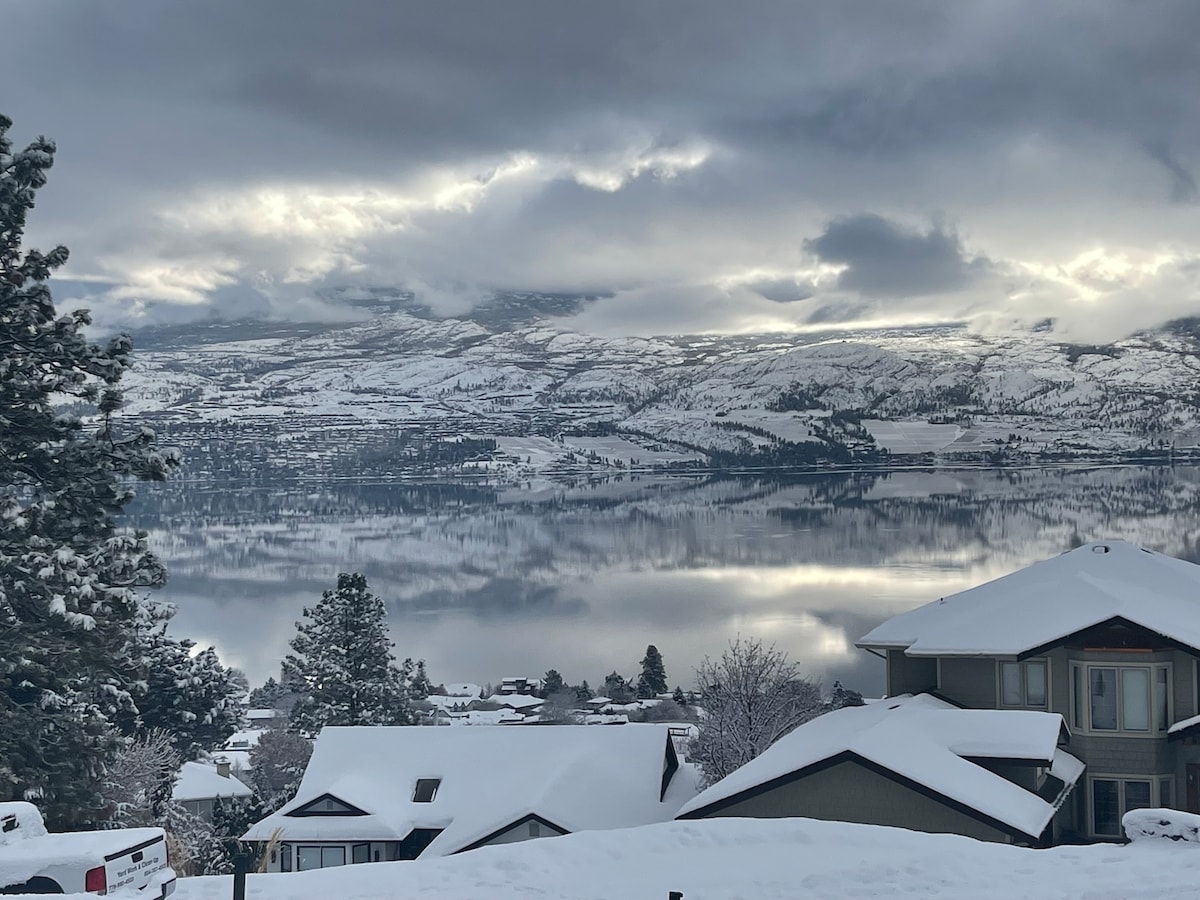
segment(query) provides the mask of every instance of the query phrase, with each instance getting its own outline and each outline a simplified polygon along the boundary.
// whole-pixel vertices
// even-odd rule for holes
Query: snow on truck
[[[53,834],[47,833],[41,815],[33,804],[22,802],[0,802],[0,895],[93,893],[103,895],[115,892],[145,900],[162,900],[174,891],[176,875],[169,865],[164,830],[153,827]]]

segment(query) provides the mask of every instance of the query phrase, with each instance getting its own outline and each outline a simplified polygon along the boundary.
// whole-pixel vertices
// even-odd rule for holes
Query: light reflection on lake
[[[663,651],[671,684],[690,685],[692,668],[705,654],[716,655],[737,634],[773,640],[814,676],[876,694],[883,690],[883,665],[852,642],[888,615],[972,586],[1096,537],[1125,538],[1187,559],[1200,560],[1200,475],[1195,468],[1120,468],[857,473],[741,478],[647,478],[565,488],[494,491],[482,485],[343,484],[260,487],[176,483],[146,488],[126,522],[147,528],[171,575],[159,596],[180,607],[172,631],[216,646],[225,660],[246,670],[254,684],[275,673],[302,606],[314,602],[340,571],[363,571],[375,592],[387,599],[398,655],[426,658],[434,681],[489,681],[558,668],[569,681],[597,683],[614,668],[631,678],[648,642]]]

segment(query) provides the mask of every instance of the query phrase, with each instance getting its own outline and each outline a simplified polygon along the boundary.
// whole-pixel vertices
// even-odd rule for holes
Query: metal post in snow
[[[254,859],[254,854],[235,844],[236,848],[232,854],[234,867],[232,900],[245,900],[246,892],[246,878],[247,872]]]

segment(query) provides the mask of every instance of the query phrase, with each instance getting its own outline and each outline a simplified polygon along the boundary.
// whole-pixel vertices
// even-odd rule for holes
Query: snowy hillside
[[[640,468],[711,458],[719,464],[773,464],[930,453],[949,458],[1106,457],[1170,448],[1179,451],[1200,447],[1200,342],[1184,329],[1135,336],[1104,348],[1062,344],[1045,332],[992,339],[950,327],[812,336],[608,338],[572,333],[535,320],[495,331],[475,320],[432,319],[395,311],[352,326],[222,342],[207,334],[160,349],[142,348],[126,389],[130,413],[176,424],[175,438],[185,447],[233,428],[267,427],[271,433],[311,441],[314,421],[342,432],[334,449],[303,445],[310,460],[378,436],[374,457],[396,458],[395,434],[420,432],[448,442],[463,435],[500,441],[459,460],[482,472],[525,475],[575,467]],[[427,446],[412,458],[429,458]]]

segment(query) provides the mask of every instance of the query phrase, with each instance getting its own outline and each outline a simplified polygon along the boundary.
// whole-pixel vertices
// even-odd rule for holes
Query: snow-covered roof
[[[1180,720],[1171,725],[1168,730],[1169,735],[1177,734],[1193,728],[1200,725],[1200,714]]]
[[[172,798],[178,801],[212,799],[219,797],[239,797],[252,795],[254,791],[232,775],[227,777],[219,774],[215,767],[198,762],[184,762],[172,792]]]
[[[335,727],[322,730],[295,798],[276,813],[253,825],[244,839],[266,841],[278,827],[286,841],[401,840],[415,828],[444,829],[422,855],[437,856],[454,853],[529,815],[536,815],[569,832],[632,826],[670,820],[695,791],[695,771],[682,763],[661,802],[659,797],[670,732],[665,726],[645,724],[603,728],[570,725],[514,728]],[[368,814],[364,815],[286,815],[327,794]],[[416,780],[441,778],[432,803],[413,802]]]
[[[791,732],[762,754],[683,805],[679,817],[700,814],[707,808],[842,753],[852,753],[1036,839],[1051,819],[1057,806],[969,760],[975,758],[1037,761],[1070,786],[1082,773],[1084,764],[1057,747],[1063,724],[1061,715],[1035,711],[962,709],[928,694],[906,695],[860,707],[849,707],[822,715]]]
[[[887,620],[858,641],[858,647],[901,648],[910,656],[942,656],[965,655],[1016,656],[1118,617],[1193,648],[1200,648],[1200,566],[1121,541],[1113,540],[1090,543],[995,580],[927,604]]]
[[[484,702],[491,703],[516,709],[530,709],[542,705],[545,700],[531,695],[515,694],[494,694]]]
[[[232,733],[226,740],[222,746],[222,750],[247,750],[257,744],[260,737],[266,733],[266,729],[249,729]]]

